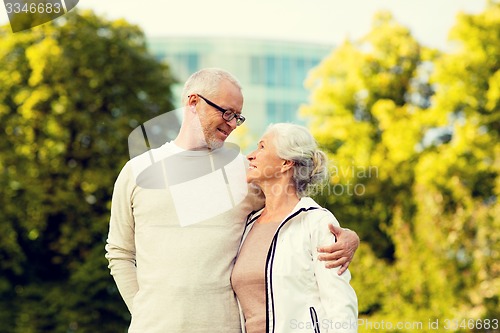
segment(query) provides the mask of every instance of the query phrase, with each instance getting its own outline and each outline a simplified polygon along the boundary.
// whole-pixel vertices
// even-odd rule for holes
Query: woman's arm
[[[326,268],[324,262],[313,256],[314,268],[316,278],[322,305],[326,312],[326,317],[319,324],[324,326],[328,326],[329,330],[337,332],[357,332],[357,324],[358,306],[356,293],[350,284],[351,276],[350,272],[346,268],[344,274],[339,274],[341,267],[331,268]],[[330,244],[335,242],[335,236],[328,228],[329,225],[333,225],[340,229],[338,222],[333,215],[328,212],[322,212],[322,218],[311,220],[311,249],[320,247],[326,244]]]

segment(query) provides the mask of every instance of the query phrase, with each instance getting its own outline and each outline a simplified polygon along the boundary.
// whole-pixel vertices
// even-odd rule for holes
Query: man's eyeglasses
[[[209,105],[213,107],[219,111],[222,112],[222,118],[227,121],[231,121],[232,119],[236,118],[236,125],[239,126],[245,121],[245,117],[241,115],[235,113],[229,110],[223,108],[212,102],[206,98],[201,95],[197,94],[196,95],[202,99]]]

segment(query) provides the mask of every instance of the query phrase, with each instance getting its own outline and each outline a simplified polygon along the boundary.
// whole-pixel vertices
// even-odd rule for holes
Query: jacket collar
[[[285,218],[281,223],[281,224],[285,222],[291,218],[297,215],[302,211],[306,211],[311,209],[322,208],[319,204],[318,204],[310,197],[302,197],[293,209]],[[252,214],[249,220],[248,219],[248,224],[254,222],[261,214],[264,208],[264,207]]]

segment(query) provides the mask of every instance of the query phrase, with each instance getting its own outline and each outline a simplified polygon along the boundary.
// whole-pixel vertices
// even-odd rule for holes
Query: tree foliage
[[[108,21],[89,12],[73,12],[52,22],[21,33],[12,34],[6,26],[0,29],[0,120],[3,126],[0,135],[0,220],[0,332],[117,332],[125,330],[129,317],[106,267],[104,247],[108,226],[111,193],[116,176],[128,157],[127,136],[140,123],[172,109],[170,87],[172,79],[167,67],[157,62],[147,51],[144,36],[140,29],[121,20]]]
[[[344,223],[359,232],[363,243],[351,267],[360,304],[360,317],[376,320],[424,322],[422,330],[427,330],[428,320],[438,318],[469,319],[498,318],[500,305],[500,224],[498,199],[500,188],[500,79],[500,4],[490,2],[487,11],[477,15],[460,14],[450,36],[455,42],[455,49],[447,54],[424,48],[412,36],[410,31],[396,22],[388,12],[380,12],[374,19],[371,33],[357,41],[346,41],[310,73],[307,83],[312,93],[310,103],[300,111],[310,119],[310,127],[321,146],[327,150],[334,162],[330,186],[318,196]],[[369,330],[360,326],[360,331]]]
[[[311,103],[301,111],[309,118],[313,133],[333,161],[330,185],[316,197],[336,214],[343,225],[355,229],[363,240],[351,268],[359,301],[360,317],[377,322],[423,322],[418,331],[426,331],[428,320],[500,318],[500,174],[500,3],[491,0],[486,11],[476,15],[460,14],[450,35],[456,48],[443,54],[424,47],[386,11],[375,16],[371,32],[360,40],[344,42],[312,72],[307,83],[311,90]],[[129,315],[110,277],[103,254],[108,225],[110,198],[116,175],[127,158],[127,135],[139,124],[171,109],[170,87],[172,80],[167,67],[156,62],[148,53],[141,30],[121,20],[111,22],[87,12],[73,12],[53,22],[15,35],[6,26],[0,30],[0,149],[0,285],[0,331],[10,333],[51,332],[125,332]],[[371,330],[361,324],[360,332]]]

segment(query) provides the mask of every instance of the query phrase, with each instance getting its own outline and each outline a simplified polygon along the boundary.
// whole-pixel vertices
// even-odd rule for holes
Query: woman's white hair
[[[210,96],[215,96],[219,91],[221,82],[226,81],[230,82],[241,90],[241,85],[237,79],[230,73],[224,70],[217,68],[204,68],[192,74],[185,83],[182,94],[182,102],[184,105],[188,97],[193,94],[199,94],[206,95],[207,99]]]
[[[309,195],[317,186],[322,184],[328,178],[327,162],[327,158],[325,153],[319,149],[316,141],[306,127],[294,124],[286,123],[279,123],[275,124],[271,124],[264,134],[272,134],[277,153],[280,158],[294,162],[292,179],[298,196],[301,197]]]

